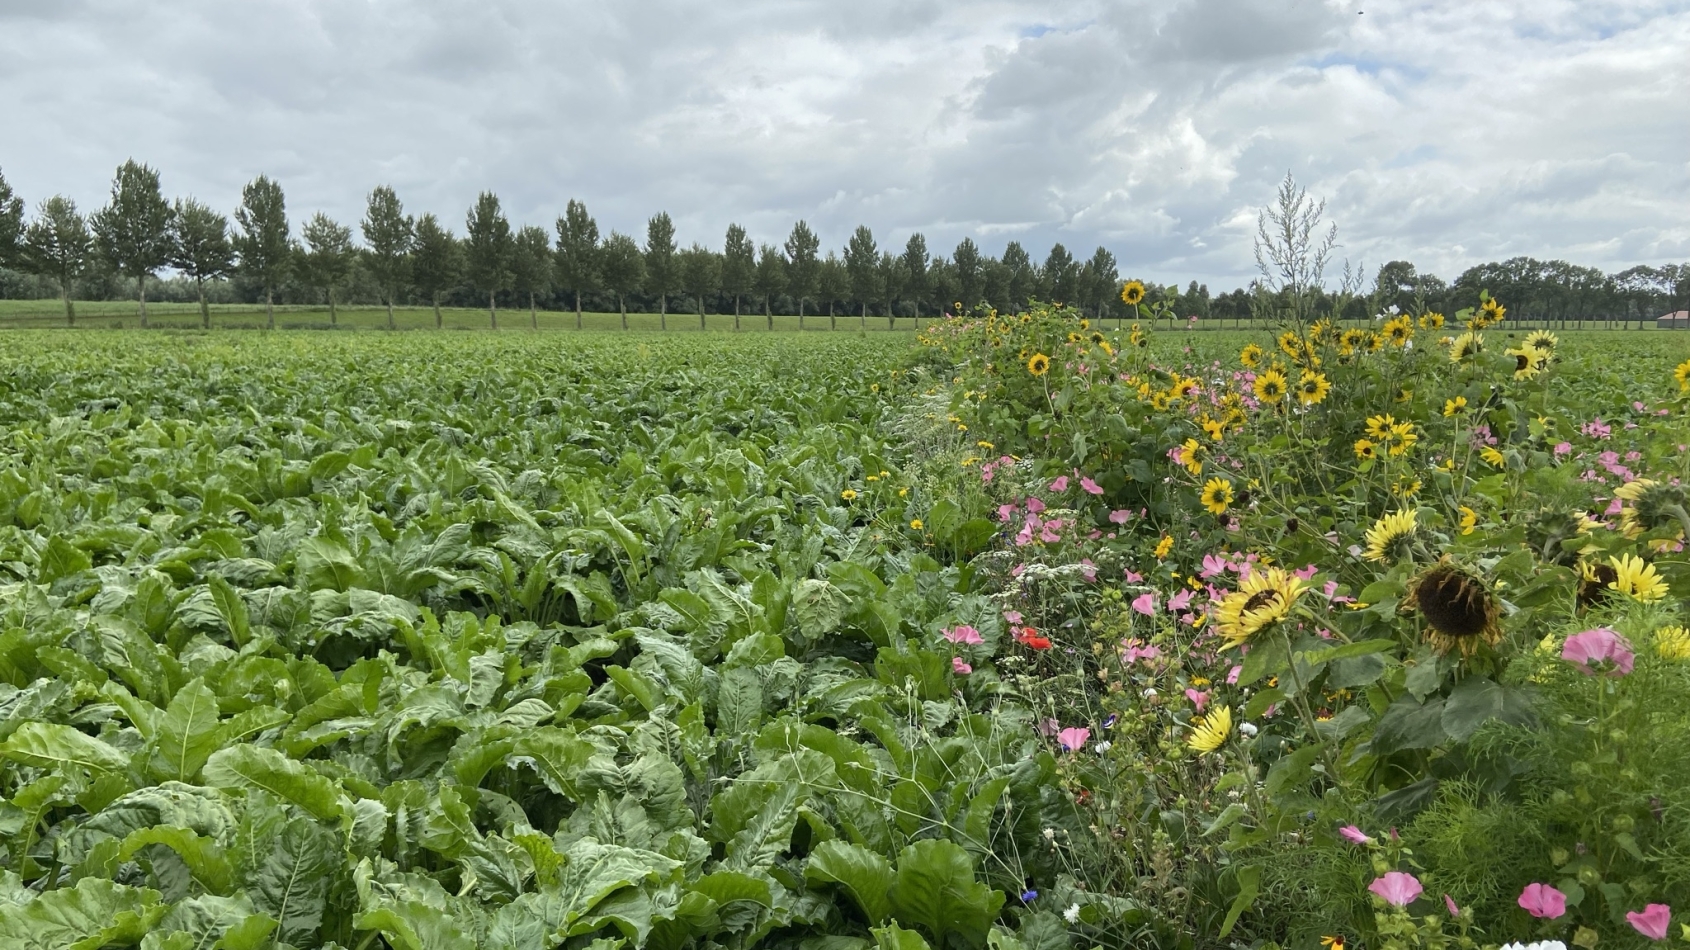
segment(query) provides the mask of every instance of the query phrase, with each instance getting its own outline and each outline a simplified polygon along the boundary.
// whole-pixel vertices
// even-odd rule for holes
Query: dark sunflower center
[[[1244,604],[1244,613],[1267,607],[1277,602],[1279,595],[1279,591],[1270,589],[1258,592],[1250,597]]]
[[[1456,570],[1437,570],[1426,575],[1416,587],[1416,599],[1421,612],[1429,624],[1440,633],[1455,639],[1477,636],[1484,631],[1490,618],[1488,595],[1478,581]]]

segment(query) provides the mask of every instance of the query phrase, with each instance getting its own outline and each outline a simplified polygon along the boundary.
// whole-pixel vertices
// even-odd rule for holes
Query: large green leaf
[[[299,805],[321,820],[337,820],[343,813],[342,796],[333,782],[273,749],[250,745],[238,745],[220,750],[210,756],[203,768],[204,779],[212,786],[227,789],[256,788]]]
[[[1005,901],[1004,894],[974,880],[972,859],[965,849],[949,841],[927,840],[910,845],[900,854],[889,901],[890,913],[902,924],[920,927],[940,945],[947,946],[955,940],[968,947],[983,946],[992,921]]]
[[[188,782],[193,781],[211,754],[217,750],[222,740],[216,694],[206,686],[202,678],[195,678],[179,690],[163,714],[156,719],[155,750],[148,768],[157,778]]]
[[[0,945],[10,950],[91,950],[111,944],[126,944],[138,941],[168,909],[159,902],[160,893],[149,889],[128,887],[108,880],[85,878],[72,887],[47,891],[25,905],[0,904]]]
[[[805,881],[811,884],[837,884],[852,898],[871,924],[878,925],[884,922],[890,911],[890,891],[894,881],[892,867],[883,856],[864,847],[836,840],[823,843],[813,850],[805,866]]]
[[[417,901],[404,901],[385,904],[360,914],[354,919],[354,926],[360,930],[379,931],[394,950],[475,950],[475,944],[449,915],[440,910]]]
[[[305,945],[313,941],[322,922],[329,891],[335,880],[334,871],[343,869],[335,835],[311,819],[299,817],[287,822],[273,839],[272,850],[248,881],[248,893],[259,910],[278,921],[277,939],[298,945]]]
[[[19,726],[0,748],[0,755],[26,765],[48,769],[56,769],[70,767],[91,769],[97,771],[118,771],[128,768],[130,756],[105,742],[87,735],[70,726],[54,723],[28,722]]]

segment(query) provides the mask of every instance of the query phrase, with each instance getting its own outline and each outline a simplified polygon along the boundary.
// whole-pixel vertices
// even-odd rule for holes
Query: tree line
[[[384,304],[391,328],[398,305],[431,306],[439,326],[443,306],[482,306],[497,329],[501,309],[525,309],[536,325],[538,309],[569,310],[611,310],[656,309],[665,328],[671,313],[733,313],[736,330],[743,316],[789,314],[885,318],[937,316],[956,307],[1018,309],[1033,300],[1064,302],[1091,316],[1120,319],[1138,314],[1120,301],[1121,276],[1115,256],[1102,246],[1082,261],[1057,242],[1040,262],[1015,240],[994,258],[966,237],[948,254],[933,253],[919,232],[899,246],[882,247],[868,226],[858,226],[841,249],[824,251],[814,229],[800,219],[781,243],[754,242],[743,226],[729,225],[720,248],[680,244],[670,215],[660,212],[647,221],[644,238],[601,229],[582,201],[572,200],[552,227],[512,224],[494,192],[483,192],[464,216],[461,236],[433,214],[410,215],[392,187],[375,187],[355,228],[317,212],[294,230],[281,184],[262,174],[246,186],[231,218],[193,198],[166,199],[157,170],[131,160],[118,167],[107,204],[87,216],[62,194],[41,201],[31,216],[0,173],[0,296],[60,296],[72,325],[78,293],[135,298],[144,327],[149,294],[198,301],[203,325],[210,326],[210,302],[261,301],[273,328],[276,302],[327,305],[334,323],[341,304]],[[1457,311],[1484,289],[1508,302],[1516,319],[1642,322],[1662,312],[1690,307],[1690,265],[1635,267],[1613,275],[1563,262],[1516,258],[1472,267],[1450,283],[1399,260],[1380,267],[1371,294],[1313,288],[1309,302],[1314,314],[1363,320],[1385,309]],[[1251,325],[1283,309],[1260,283],[1217,295],[1195,280],[1184,288],[1147,282],[1146,302],[1168,316]]]

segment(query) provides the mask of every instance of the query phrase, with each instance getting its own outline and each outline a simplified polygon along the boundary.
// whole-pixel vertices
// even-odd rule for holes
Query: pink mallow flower
[[[1064,475],[1058,477],[1051,482],[1049,486],[1049,490],[1060,493],[1066,491],[1068,487],[1069,480],[1068,476]]]
[[[983,638],[976,628],[969,625],[960,625],[954,628],[944,631],[943,638],[954,644],[979,645],[984,643]]]
[[[1060,747],[1067,751],[1077,751],[1083,747],[1089,738],[1090,732],[1088,728],[1080,727],[1072,727],[1061,730],[1056,737]]]
[[[1637,932],[1650,939],[1658,941],[1666,938],[1672,912],[1668,905],[1660,904],[1648,904],[1642,912],[1627,912],[1626,919]]]
[[[1197,713],[1202,714],[1210,698],[1208,691],[1200,691],[1194,688],[1186,688],[1184,691],[1185,696],[1192,702]]]
[[[1534,917],[1548,919],[1557,919],[1566,914],[1566,895],[1553,886],[1540,883],[1528,884],[1517,900],[1518,905]]]
[[[1188,589],[1182,589],[1168,599],[1167,609],[1171,612],[1187,609],[1193,597],[1193,592]]]
[[[1029,496],[1026,500],[1025,507],[1031,513],[1036,515],[1046,509],[1046,505],[1042,500],[1036,497]]]
[[[1444,894],[1443,899],[1447,910],[1452,917],[1460,917],[1460,910],[1457,904],[1448,894]]]
[[[1114,510],[1109,513],[1109,521],[1115,524],[1120,525],[1125,524],[1131,517],[1131,511],[1122,509],[1124,510]]]
[[[1573,448],[1570,442],[1563,441],[1553,446],[1553,454],[1558,457],[1572,453]]]
[[[1634,663],[1634,654],[1628,641],[1618,633],[1608,628],[1596,628],[1569,636],[1563,646],[1562,658],[1578,667],[1585,675],[1595,675],[1601,671],[1611,676],[1621,676],[1631,673]]]
[[[1102,487],[1096,482],[1088,477],[1081,477],[1080,482],[1081,488],[1086,492],[1095,496],[1102,495],[1103,491]]]
[[[1131,665],[1141,659],[1148,660],[1154,660],[1160,657],[1161,653],[1159,647],[1151,644],[1143,644],[1139,639],[1127,639],[1121,643],[1122,655],[1122,664]]]
[[[1369,891],[1393,906],[1404,907],[1413,902],[1423,891],[1421,883],[1411,874],[1398,871],[1391,871],[1378,878],[1368,886]]]
[[[1133,600],[1131,604],[1132,610],[1147,616],[1154,616],[1156,612],[1156,595],[1152,592],[1146,592]]]
[[[1370,844],[1373,839],[1360,830],[1356,825],[1347,825],[1342,827],[1338,830],[1340,835],[1350,842],[1358,844]]]
[[[958,675],[969,675],[972,671],[972,666],[960,657],[953,657],[953,672]]]

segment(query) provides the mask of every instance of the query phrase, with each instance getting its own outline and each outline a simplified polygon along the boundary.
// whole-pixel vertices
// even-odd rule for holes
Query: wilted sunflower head
[[[1686,491],[1682,486],[1671,485],[1648,479],[1640,479],[1627,483],[1615,491],[1615,497],[1626,503],[1621,512],[1621,529],[1631,538],[1644,532],[1684,525],[1687,500]]]
[[[1417,529],[1417,510],[1406,509],[1382,516],[1365,534],[1366,545],[1363,557],[1371,561],[1401,560],[1407,553]]]
[[[1409,594],[1402,608],[1417,610],[1428,625],[1427,640],[1439,654],[1457,651],[1469,657],[1481,643],[1493,645],[1501,638],[1499,605],[1481,580],[1444,558],[1421,573],[1411,581]]]
[[[1242,582],[1239,590],[1227,595],[1216,610],[1214,621],[1217,631],[1226,641],[1225,649],[1247,643],[1259,632],[1287,616],[1297,600],[1306,590],[1306,583],[1294,574],[1277,567],[1255,569]]]

